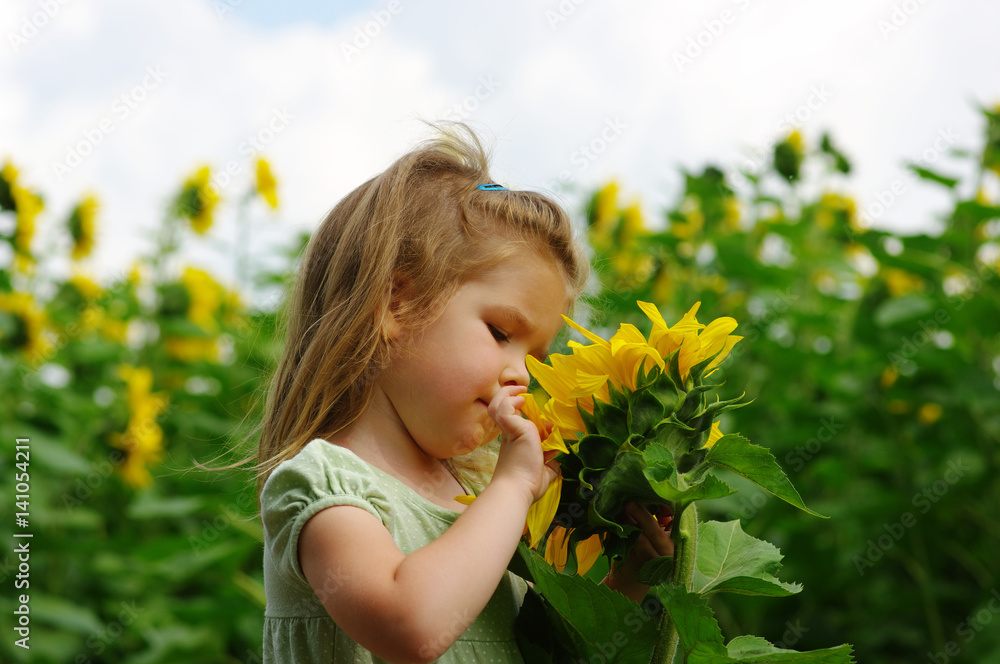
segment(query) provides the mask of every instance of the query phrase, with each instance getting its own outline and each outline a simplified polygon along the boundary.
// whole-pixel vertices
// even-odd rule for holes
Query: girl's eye
[[[489,331],[495,339],[500,342],[505,342],[509,340],[509,336],[495,326],[488,324]]]

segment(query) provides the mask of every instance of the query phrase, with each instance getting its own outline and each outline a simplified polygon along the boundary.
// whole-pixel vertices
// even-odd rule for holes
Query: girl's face
[[[527,385],[530,378],[524,361],[528,353],[542,360],[563,323],[561,317],[570,304],[563,276],[554,264],[529,251],[459,286],[438,319],[409,338],[404,330],[380,384],[406,432],[425,453],[440,459],[465,454],[496,437],[498,431],[486,408],[501,386],[512,384]]]

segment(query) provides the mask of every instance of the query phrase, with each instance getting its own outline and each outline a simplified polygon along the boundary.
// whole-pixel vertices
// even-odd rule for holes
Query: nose
[[[500,380],[501,385],[505,386],[512,385],[518,385],[527,387],[530,381],[530,375],[527,369],[525,359],[521,357],[512,360],[508,362],[501,373]]]

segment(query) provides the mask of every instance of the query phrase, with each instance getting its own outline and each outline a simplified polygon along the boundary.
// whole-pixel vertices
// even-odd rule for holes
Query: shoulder
[[[262,490],[260,499],[262,524],[264,529],[265,545],[278,551],[287,548],[294,550],[299,533],[308,519],[325,508],[340,505],[349,505],[363,509],[385,523],[391,511],[390,503],[381,479],[371,467],[350,451],[321,439],[317,439],[310,442],[294,457],[283,462],[271,473]]]

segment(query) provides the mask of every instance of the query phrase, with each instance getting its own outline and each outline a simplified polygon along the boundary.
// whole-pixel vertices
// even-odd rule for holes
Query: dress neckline
[[[411,494],[419,505],[432,514],[454,521],[462,512],[444,507],[428,499],[412,487],[391,474],[362,458],[349,448],[324,440],[323,442],[344,451],[371,469],[377,474]],[[463,491],[467,489],[462,485]],[[455,476],[449,471],[450,476]]]

